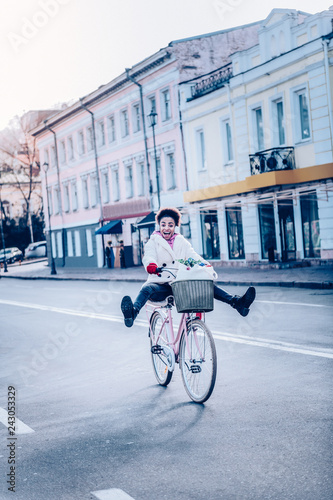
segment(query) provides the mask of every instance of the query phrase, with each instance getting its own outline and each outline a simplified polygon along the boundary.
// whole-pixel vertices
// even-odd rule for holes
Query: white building
[[[189,191],[184,194],[191,220],[192,236],[195,247],[200,249],[205,258],[218,260],[233,265],[244,265],[251,262],[284,261],[310,259],[333,260],[333,182],[332,130],[333,34],[332,29],[333,7],[326,11],[313,15],[289,9],[274,9],[259,27],[259,42],[250,48],[234,53],[231,57],[231,63],[211,73],[181,84],[181,108],[185,140],[186,158],[189,169]]]

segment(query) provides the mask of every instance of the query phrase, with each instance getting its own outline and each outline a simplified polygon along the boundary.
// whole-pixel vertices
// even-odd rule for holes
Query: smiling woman
[[[169,296],[173,295],[171,283],[176,278],[180,263],[185,261],[200,262],[200,265],[206,266],[211,268],[211,265],[195,252],[190,243],[178,232],[176,232],[176,228],[180,226],[181,214],[177,208],[161,208],[156,216],[156,221],[159,225],[159,230],[155,231],[145,246],[143,263],[148,274],[148,279],[141,289],[134,303],[129,296],[123,297],[121,304],[121,309],[123,313],[125,325],[131,327],[135,319],[148,300],[159,302],[164,300]],[[249,312],[249,308],[255,298],[255,289],[251,286],[242,297],[233,296],[222,289],[214,285],[214,298],[220,301],[227,303],[237,310],[242,316],[246,316]],[[173,272],[162,273],[163,268]]]

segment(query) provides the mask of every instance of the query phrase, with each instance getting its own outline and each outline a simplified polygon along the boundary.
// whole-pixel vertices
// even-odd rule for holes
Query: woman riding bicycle
[[[149,275],[147,280],[141,289],[133,304],[132,299],[128,296],[124,296],[121,303],[121,309],[123,313],[125,325],[130,328],[138,314],[147,301],[159,302],[165,300],[168,296],[172,295],[172,289],[169,283],[174,280],[174,276],[177,272],[180,259],[186,260],[191,258],[209,265],[209,263],[200,257],[194,250],[191,245],[182,235],[175,231],[180,225],[181,215],[178,209],[174,208],[161,208],[156,216],[156,221],[159,226],[159,230],[154,232],[145,246],[143,260],[143,264]],[[231,295],[224,290],[214,285],[214,298],[230,305],[238,311],[242,316],[246,316],[249,312],[249,308],[255,298],[255,288],[250,286],[243,296]],[[173,274],[163,273],[159,273],[158,269],[159,267],[173,268]]]

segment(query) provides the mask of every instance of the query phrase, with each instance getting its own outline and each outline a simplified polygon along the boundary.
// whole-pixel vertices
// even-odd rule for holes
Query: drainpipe
[[[151,178],[149,159],[148,152],[147,138],[145,118],[143,96],[142,85],[135,80],[129,73],[130,70],[127,67],[125,70],[128,79],[133,83],[139,87],[140,95],[141,114],[143,130],[144,138],[145,150],[147,170],[148,179],[149,193],[151,209],[153,208],[153,190]]]
[[[329,117],[331,133],[331,142],[333,146],[333,117],[332,108],[331,89],[331,85],[329,71],[328,49],[328,47],[330,40],[327,39],[322,41],[323,46],[324,50],[325,72],[326,74],[326,84],[328,100],[329,113]]]
[[[58,195],[58,199],[59,209],[62,221],[62,251],[63,249],[62,267],[65,267],[65,239],[66,233],[64,227],[64,222],[62,206],[61,186],[60,179],[60,174],[59,167],[58,154],[57,143],[56,132],[47,124],[47,120],[44,120],[45,127],[52,133],[54,137],[55,157],[57,173],[58,184],[59,190]],[[50,244],[52,245],[52,240]]]
[[[94,113],[86,107],[83,103],[83,98],[80,98],[80,106],[91,115],[92,124],[93,140],[95,163],[96,179],[97,181],[98,201],[100,208],[100,223],[103,227],[103,213],[101,193],[101,189],[99,173],[98,164],[98,157],[96,139],[95,126]],[[105,253],[104,236],[102,236],[103,258],[103,267],[106,263],[105,258]]]
[[[184,165],[185,173],[185,177],[186,191],[189,191],[188,176],[187,160],[186,156],[185,143],[183,125],[182,119],[181,104],[180,90],[178,85],[178,102],[179,118],[180,130],[182,145],[183,153]]]

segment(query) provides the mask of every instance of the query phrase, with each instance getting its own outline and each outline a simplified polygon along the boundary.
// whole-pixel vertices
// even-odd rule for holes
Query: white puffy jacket
[[[168,242],[159,234],[153,234],[145,246],[144,251],[143,264],[146,270],[148,265],[151,263],[155,263],[158,267],[162,267],[166,263],[166,267],[172,269],[173,274],[177,274],[179,263],[177,259],[184,259],[192,258],[207,263],[200,255],[196,253],[190,243],[180,234],[175,237],[172,249]],[[148,284],[152,282],[159,283],[171,282],[175,279],[169,272],[162,272],[160,277],[155,274],[149,274],[148,278],[145,284]]]

